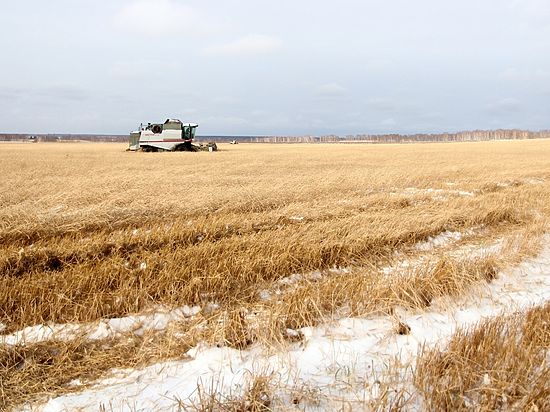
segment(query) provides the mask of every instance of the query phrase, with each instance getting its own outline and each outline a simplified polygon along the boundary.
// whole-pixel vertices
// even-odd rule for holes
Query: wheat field
[[[479,284],[492,282],[500,271],[537,254],[543,245],[550,208],[550,140],[469,143],[385,145],[337,144],[221,144],[219,153],[126,153],[124,145],[95,143],[5,144],[0,148],[0,332],[4,337],[38,325],[91,325],[99,321],[171,310],[185,306],[196,310],[184,320],[138,334],[131,330],[100,339],[90,339],[84,326],[66,340],[55,337],[37,342],[0,343],[0,409],[11,409],[66,393],[81,391],[116,368],[139,368],[167,359],[185,359],[187,351],[202,342],[242,350],[259,345],[281,350],[304,339],[301,329],[348,317],[396,316],[396,307],[428,312],[435,299],[460,297]],[[420,354],[414,384],[427,410],[515,408],[540,411],[550,406],[549,370],[542,350],[548,345],[548,305],[521,314],[497,319],[474,329],[457,331],[447,348],[426,350]],[[275,385],[258,375],[242,398],[222,401],[206,394],[191,410],[268,410],[275,406]],[[366,409],[410,409],[405,395],[361,404]],[[475,253],[479,248],[496,243],[502,245],[498,253]],[[394,334],[408,334],[409,326],[396,320]],[[463,399],[473,390],[477,395],[474,407]],[[510,355],[508,342],[526,341]],[[482,386],[488,373],[495,384]],[[494,372],[496,363],[507,373]],[[436,244],[442,236],[453,241]],[[69,385],[77,378],[83,385]],[[523,359],[521,365],[508,359]]]

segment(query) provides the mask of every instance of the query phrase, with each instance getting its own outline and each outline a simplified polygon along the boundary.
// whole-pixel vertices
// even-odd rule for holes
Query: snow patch
[[[426,241],[416,244],[416,249],[424,251],[427,251],[437,247],[446,245],[454,241],[459,241],[463,236],[462,232],[454,231],[445,231],[436,236],[430,237]]]
[[[475,196],[475,193],[470,191],[460,190],[437,189],[435,188],[424,188],[422,189],[420,188],[409,187],[404,189],[404,193],[409,194],[426,194],[430,195],[437,194],[453,194],[457,195],[470,197]]]
[[[265,290],[265,289],[259,291],[259,296],[260,300],[266,301],[271,299],[271,294],[269,290]]]
[[[277,283],[280,285],[287,286],[295,284],[301,282],[305,277],[303,274],[295,273],[286,277],[279,279]]]
[[[220,305],[216,303],[210,302],[204,306],[203,310],[202,310],[205,315],[207,315],[211,314],[219,309]]]
[[[448,189],[426,188],[421,188],[409,187],[395,193],[395,191],[389,194],[396,195],[402,194],[408,196],[421,195],[430,196],[434,200],[441,202],[449,201],[449,196],[469,197],[473,197],[477,194],[475,192],[463,190],[455,189]],[[454,184],[446,183],[447,186],[453,186]]]
[[[459,191],[454,191],[454,193],[458,194],[458,195],[467,197],[471,197],[475,196],[475,193],[470,191],[458,190]]]
[[[490,255],[497,254],[501,251],[503,244],[503,238],[488,244],[477,244],[479,243],[459,245],[452,250],[447,252],[449,256],[458,259],[469,259],[486,257]],[[428,252],[436,248],[444,247],[463,239],[468,236],[474,235],[485,227],[481,225],[469,229],[463,232],[453,231],[445,231],[436,236],[430,237],[426,241],[418,243],[413,248],[423,252]],[[398,252],[395,254],[399,259],[396,263],[385,266],[381,268],[381,272],[385,275],[404,274],[424,264],[433,262],[433,255],[422,255],[411,258],[403,257],[402,253]]]
[[[304,281],[319,281],[325,276],[329,274],[349,274],[353,270],[349,267],[334,266],[323,271],[317,270],[306,273],[294,273],[288,276],[282,278],[277,281],[278,286],[282,286],[287,287],[292,286]]]
[[[544,184],[544,179],[538,178],[527,178],[529,179],[525,179],[525,183],[533,185],[537,185]]]
[[[131,316],[119,318],[103,319],[98,322],[90,324],[51,324],[30,326],[9,335],[0,335],[0,344],[11,345],[36,343],[54,339],[61,340],[69,340],[82,336],[90,340],[98,340],[117,336],[125,333],[132,332],[137,336],[141,336],[148,331],[158,331],[166,329],[170,323],[187,320],[198,314],[201,310],[201,307],[197,306],[190,307],[186,305],[171,311],[154,313],[147,315]]]

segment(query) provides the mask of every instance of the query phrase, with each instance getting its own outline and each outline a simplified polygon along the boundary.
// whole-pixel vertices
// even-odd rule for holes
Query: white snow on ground
[[[431,196],[434,200],[443,202],[448,200],[448,196],[473,197],[479,194],[480,190],[472,190],[474,191],[449,188],[456,186],[456,182],[445,182],[445,184],[449,189],[431,188],[423,188],[409,187],[402,189],[395,189],[389,194],[398,195],[398,194],[405,195],[422,195]],[[539,178],[525,178],[520,180],[496,182],[496,186],[503,188],[510,187],[519,184],[537,185],[544,184],[544,180]]]
[[[457,242],[462,239],[470,236],[474,235],[484,229],[484,225],[479,225],[466,230],[464,232],[454,231],[445,231],[435,236],[429,237],[426,241],[418,243],[414,246],[417,250],[428,251],[438,247],[446,246],[453,243]],[[483,247],[480,249],[484,249]]]
[[[430,237],[427,241],[416,244],[416,249],[426,251],[433,249],[435,247],[442,246],[450,243],[451,242],[460,240],[463,236],[462,232],[454,231],[445,231],[436,236]]]
[[[260,347],[242,351],[201,345],[189,351],[190,360],[164,362],[139,370],[117,371],[116,376],[105,380],[80,393],[70,394],[53,399],[43,405],[23,409],[35,411],[55,411],[66,410],[95,411],[103,404],[110,410],[137,411],[170,411],[178,409],[178,401],[189,404],[198,400],[197,385],[227,395],[239,395],[243,389],[244,382],[252,376],[273,373],[279,389],[279,410],[291,407],[290,400],[284,393],[285,388],[308,392],[315,399],[308,405],[306,399],[298,405],[299,409],[318,410],[331,410],[346,403],[352,409],[361,409],[367,402],[380,396],[386,383],[390,385],[396,377],[399,384],[413,394],[408,410],[421,410],[422,400],[415,396],[411,380],[416,356],[424,343],[427,347],[443,347],[458,327],[471,326],[484,319],[542,304],[550,299],[550,237],[546,236],[545,247],[539,256],[503,273],[490,284],[481,285],[466,296],[454,299],[446,298],[435,300],[428,311],[412,311],[399,308],[393,317],[383,316],[364,319],[346,318],[320,326],[300,329],[305,340],[290,345],[288,349],[273,354]],[[398,320],[411,327],[409,335],[398,335],[395,331]]]
[[[445,231],[435,236],[429,237],[426,241],[415,244],[414,249],[423,252],[429,252],[437,248],[443,248],[451,245],[463,239],[476,234],[483,230],[483,226],[481,225],[469,229],[463,232],[453,231]],[[468,243],[454,247],[452,250],[447,252],[449,256],[458,259],[469,259],[485,257],[494,254],[500,253],[503,245],[503,238],[489,243],[485,242],[481,244],[477,243]],[[427,263],[433,262],[433,254],[429,254],[425,253],[411,258],[405,258],[400,252],[395,255],[400,259],[395,263],[381,268],[381,272],[385,275],[393,275],[397,273],[402,274]]]
[[[303,274],[299,273],[295,273],[283,278],[279,279],[277,282],[278,286],[290,286],[295,285],[305,280],[314,281],[319,280],[327,274],[346,274],[351,272],[351,267],[346,267],[335,266],[323,271],[317,270]]]
[[[341,274],[347,274],[351,273],[352,269],[351,267],[334,266],[323,271],[317,270],[305,273],[294,273],[288,276],[278,279],[275,284],[275,288],[270,290],[265,289],[259,291],[259,295],[260,299],[265,301],[273,298],[273,297],[282,293],[282,289],[287,289],[298,286],[301,282],[308,281],[317,281],[321,279],[325,276]]]
[[[466,197],[471,197],[475,196],[475,193],[470,191],[462,190],[437,189],[435,188],[424,188],[424,189],[412,187],[407,187],[409,188],[405,188],[403,192],[406,194],[417,194],[434,195],[438,195],[440,196],[448,194],[461,196]]]
[[[543,184],[544,182],[544,180],[539,178],[527,178],[529,179],[525,179],[525,181],[527,184],[536,185]]]
[[[132,332],[140,337],[144,332],[154,330],[165,330],[169,322],[175,322],[189,319],[201,311],[199,306],[190,307],[184,306],[170,311],[161,311],[147,315],[131,316],[120,318],[103,319],[98,322],[87,324],[58,324],[30,326],[22,330],[9,335],[0,335],[0,344],[14,345],[19,344],[40,342],[52,339],[65,340],[73,339],[78,336],[82,336],[92,340],[104,339],[110,337],[114,337],[123,333]]]
[[[535,185],[539,185],[544,183],[544,179],[536,178],[524,178],[519,180],[509,181],[497,182],[496,185],[500,187],[509,187],[514,185],[523,184]]]

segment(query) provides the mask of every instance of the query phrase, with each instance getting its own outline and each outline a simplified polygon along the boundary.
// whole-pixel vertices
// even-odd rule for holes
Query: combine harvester
[[[192,143],[195,137],[195,131],[199,124],[191,123],[183,123],[177,119],[167,119],[163,124],[159,123],[154,124],[150,123],[146,125],[141,124],[138,131],[130,132],[129,145],[128,151],[160,152],[163,151],[217,151],[217,146],[215,142],[210,142],[207,144],[202,144],[196,145]]]

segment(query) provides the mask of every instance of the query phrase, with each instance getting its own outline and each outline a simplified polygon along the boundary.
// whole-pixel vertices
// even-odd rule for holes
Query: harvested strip
[[[397,222],[390,215],[361,215],[342,220],[335,229],[334,222],[295,225],[272,232],[264,232],[223,239],[215,243],[205,242],[183,248],[161,250],[153,254],[148,251],[136,253],[128,261],[121,256],[70,266],[57,272],[45,272],[17,277],[0,277],[0,319],[11,331],[35,324],[47,323],[88,322],[107,317],[120,317],[139,312],[154,304],[162,304],[172,307],[203,304],[205,299],[220,302],[231,300],[257,300],[257,283],[278,279],[289,274],[346,265],[358,261],[371,262],[391,253],[395,248],[425,239],[451,227],[462,227],[483,223],[487,225],[512,224],[529,218],[512,210],[488,208],[468,217],[458,214],[435,221],[420,210],[409,210],[409,219]]]
[[[139,367],[148,363],[176,357],[181,358],[197,342],[192,335],[179,334],[177,338],[167,332],[162,336],[156,335],[154,339],[147,335],[141,337],[133,335],[119,339],[112,339],[93,341],[79,339],[67,341],[51,341],[28,345],[5,346],[0,344],[0,382],[2,382],[2,390],[0,400],[0,410],[7,410],[18,404],[58,394],[82,390],[82,386],[100,377],[113,368]]]
[[[276,372],[277,396],[271,400],[271,407],[285,409],[293,406],[331,410],[344,403],[354,409],[380,407],[385,409],[397,404],[412,410],[422,410],[431,404],[424,405],[413,384],[416,356],[422,347],[443,349],[458,328],[476,324],[482,320],[541,304],[550,299],[550,249],[547,245],[539,257],[528,261],[508,273],[503,273],[488,286],[473,294],[466,294],[454,299],[434,299],[429,311],[400,310],[394,314],[402,324],[409,326],[408,333],[400,334],[397,320],[391,316],[379,316],[366,319],[348,318],[319,326],[299,329],[304,341],[290,345],[289,350],[274,354],[259,347],[243,350],[201,345],[187,352],[192,360],[181,362],[164,362],[139,370],[128,370],[124,377],[105,380],[79,394],[71,394],[51,400],[46,406],[59,409],[96,410],[101,403],[116,409],[129,403],[138,411],[154,407],[158,411],[166,411],[187,405],[207,405],[211,395],[223,400],[241,395],[246,381],[255,376],[268,376]],[[540,324],[547,315],[548,306],[538,314],[531,312],[527,316],[533,324]],[[531,334],[528,341],[540,348],[546,344],[547,335]],[[444,375],[433,378],[426,390],[436,389],[445,384]],[[543,323],[537,330],[547,331],[547,323]],[[460,404],[434,404],[437,410],[440,406]]]

